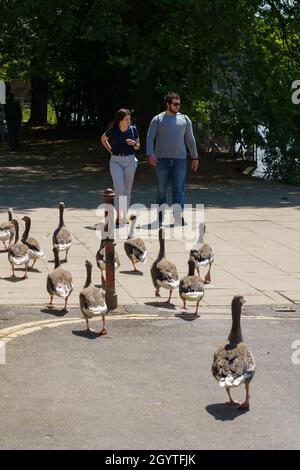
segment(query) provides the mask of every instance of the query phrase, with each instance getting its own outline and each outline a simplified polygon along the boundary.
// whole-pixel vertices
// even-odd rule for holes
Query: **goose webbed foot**
[[[86,333],[95,333],[95,330],[91,329],[89,326],[89,322],[88,318],[85,318],[86,324]]]
[[[85,332],[86,331],[88,333],[95,333],[96,331],[95,330],[90,328],[91,327],[86,328]]]
[[[159,289],[158,289],[156,290],[155,291],[155,297],[161,297]]]
[[[238,403],[236,407],[238,409],[244,409],[249,410],[250,407],[249,402],[250,401],[246,400],[242,403]]]
[[[168,299],[167,299],[166,303],[171,303],[171,299],[172,293],[173,292],[171,288],[169,295]]]
[[[211,269],[211,266],[210,266],[208,271],[206,275],[205,276],[204,283],[207,284],[211,283],[211,277],[210,273]]]
[[[99,335],[99,336],[103,336],[107,334],[107,331],[105,327],[104,327],[100,330]]]
[[[31,266],[28,266],[28,270],[32,270],[36,262],[36,260],[34,260]]]
[[[231,400],[226,402],[226,405],[231,406],[238,407],[236,406],[241,404],[240,403],[235,401],[231,399]]]
[[[67,306],[68,298],[68,296],[65,300],[65,302],[64,306],[62,310],[62,312],[68,312]]]
[[[226,405],[233,406],[241,405],[240,404],[240,403],[233,400],[231,396],[230,389],[229,387],[226,387],[226,391],[228,395],[229,399],[230,400],[226,402]]]
[[[237,409],[242,409],[249,410],[250,406],[249,401],[250,396],[249,393],[249,384],[246,383],[245,386],[246,393],[246,397],[244,401],[245,402],[239,403],[237,405]]]
[[[141,274],[142,272],[142,271],[137,269],[135,265],[134,266],[133,272],[135,272]]]
[[[196,309],[194,313],[195,317],[200,317],[200,313],[199,315],[198,312],[200,300],[198,300],[196,305]]]

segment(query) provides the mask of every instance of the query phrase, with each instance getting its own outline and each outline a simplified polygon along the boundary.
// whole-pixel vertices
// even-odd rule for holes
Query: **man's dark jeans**
[[[21,127],[21,122],[19,121],[9,121],[8,123],[7,121],[8,135],[9,143],[12,151],[14,151],[18,150],[19,144],[20,131]]]
[[[179,204],[183,212],[184,204],[184,191],[187,167],[187,159],[161,158],[157,162],[156,168],[157,186],[157,202],[159,205],[167,203],[167,197],[168,187],[169,181],[171,181],[172,189],[172,204]]]

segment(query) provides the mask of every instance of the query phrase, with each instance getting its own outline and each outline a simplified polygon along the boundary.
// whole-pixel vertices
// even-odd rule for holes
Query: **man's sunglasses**
[[[174,103],[170,103],[174,106],[180,106],[180,103],[176,102],[177,103],[172,102]]]

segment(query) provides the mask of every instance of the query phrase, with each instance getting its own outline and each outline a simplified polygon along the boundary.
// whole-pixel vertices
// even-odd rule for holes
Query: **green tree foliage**
[[[254,143],[265,148],[268,175],[274,179],[299,184],[300,107],[291,103],[291,83],[300,77],[299,51],[300,19],[300,3],[295,0],[151,0],[73,0],[0,0],[0,63],[0,77],[8,81],[13,78],[27,78],[49,90],[50,100],[56,111],[59,125],[95,124],[101,129],[110,121],[116,109],[123,105],[135,110],[135,116],[143,138],[150,118],[162,108],[162,96],[168,90],[176,90],[182,95],[183,111],[188,113],[196,120],[202,120],[209,135],[223,137],[234,153],[236,143],[241,142],[246,146]]]

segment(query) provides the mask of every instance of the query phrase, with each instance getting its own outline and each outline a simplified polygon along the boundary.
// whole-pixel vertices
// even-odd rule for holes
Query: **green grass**
[[[56,125],[57,123],[57,121],[55,111],[53,107],[50,103],[48,103],[47,112],[47,123],[52,125]],[[23,122],[28,122],[28,121],[30,117],[30,106],[26,104],[22,106],[23,118]]]

